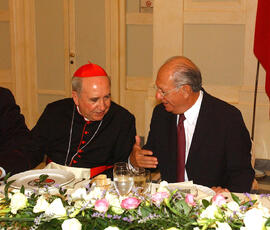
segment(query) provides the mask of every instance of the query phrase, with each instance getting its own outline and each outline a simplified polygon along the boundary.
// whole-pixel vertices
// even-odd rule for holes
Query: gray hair
[[[185,57],[181,56],[176,56],[169,59],[164,63],[166,64],[171,62],[175,62],[173,66],[172,76],[174,80],[175,86],[180,88],[181,85],[190,85],[192,89],[193,92],[197,92],[201,90],[202,86],[202,80],[201,73],[199,69],[192,61]],[[177,61],[178,59],[180,60],[184,60],[187,62],[181,61]]]
[[[72,82],[71,80],[72,87],[72,91],[74,91],[78,93],[79,94],[80,94],[82,87],[82,78],[80,77],[72,77]],[[109,84],[111,87],[111,80],[109,76],[105,76],[108,78]]]

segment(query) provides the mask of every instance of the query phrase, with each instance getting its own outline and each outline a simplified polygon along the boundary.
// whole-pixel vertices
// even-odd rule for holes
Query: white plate
[[[211,188],[204,186],[196,184],[191,184],[193,183],[187,184],[189,183],[185,183],[181,182],[183,183],[170,183],[168,184],[168,188],[173,189],[171,190],[178,189],[182,190],[189,189],[192,195],[193,194],[197,193],[196,194],[197,199],[201,199],[209,196],[213,196],[216,194]],[[152,193],[155,193],[159,186],[159,184],[152,184]],[[199,191],[194,191],[194,189]]]
[[[34,189],[39,187],[34,183],[34,180],[39,179],[40,175],[45,174],[49,176],[47,179],[48,180],[46,184],[48,186],[62,186],[67,184],[71,182],[75,178],[74,173],[59,169],[42,169],[40,170],[31,170],[16,174],[12,176],[7,180],[9,181],[14,180],[16,181],[11,184],[11,187],[20,189],[23,184],[25,188],[27,188]]]
[[[198,198],[202,199],[203,198],[208,196],[212,196],[216,195],[215,190],[214,192],[211,188],[201,185],[199,185],[195,184],[196,188],[200,191],[204,193],[205,194],[200,194],[198,191]]]

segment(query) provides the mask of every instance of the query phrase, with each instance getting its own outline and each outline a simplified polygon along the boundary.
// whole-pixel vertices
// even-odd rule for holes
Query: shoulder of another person
[[[6,88],[0,87],[0,98],[1,98],[5,97],[5,101],[7,99],[13,100],[11,101],[15,101],[13,93],[8,89]],[[3,100],[2,98],[1,100]]]

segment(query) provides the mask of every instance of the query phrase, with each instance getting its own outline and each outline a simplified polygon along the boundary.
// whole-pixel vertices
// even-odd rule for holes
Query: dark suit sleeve
[[[22,150],[23,145],[29,140],[29,131],[25,123],[24,116],[20,112],[20,107],[16,103],[14,98],[12,94],[8,89],[0,88],[0,150],[0,156],[1,160],[0,162],[0,166],[4,168],[7,173],[10,172],[12,174],[26,170],[31,169],[31,161],[30,157],[27,153]]]
[[[228,129],[228,133],[226,139],[226,146],[225,144],[226,152],[226,157],[227,157],[225,185],[230,191],[239,192],[249,192],[251,188],[254,177],[254,171],[251,165],[251,156],[250,152],[251,148],[251,143],[249,134],[247,129],[244,123],[241,113],[237,110],[232,114],[231,119]]]

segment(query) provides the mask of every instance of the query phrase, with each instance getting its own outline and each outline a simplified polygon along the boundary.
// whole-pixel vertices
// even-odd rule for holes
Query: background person
[[[9,89],[4,88],[0,87],[0,178],[4,177],[9,171],[12,174],[27,170],[31,168],[31,163],[27,155],[23,154],[21,147],[29,138],[29,131],[25,123],[24,116],[20,112],[20,107],[16,103],[13,95]]]
[[[201,73],[194,63],[186,57],[178,56],[170,59],[161,66],[158,73],[156,81],[157,90],[156,98],[162,102],[154,108],[152,117],[148,139],[146,144],[141,150],[138,137],[129,160],[134,167],[159,168],[162,179],[170,182],[174,182],[186,180],[191,180],[195,183],[213,188],[217,192],[228,191],[227,189],[234,192],[249,192],[254,178],[254,172],[251,165],[251,143],[249,134],[242,117],[241,113],[238,109],[231,105],[210,95],[201,88]],[[177,134],[178,119],[184,115],[185,118],[183,122],[185,143],[184,150],[184,163],[179,156],[178,148],[181,148],[180,140],[177,142],[181,135]],[[184,172],[182,180],[179,180],[179,176],[182,162]]]

